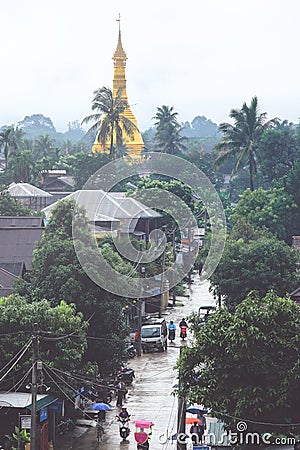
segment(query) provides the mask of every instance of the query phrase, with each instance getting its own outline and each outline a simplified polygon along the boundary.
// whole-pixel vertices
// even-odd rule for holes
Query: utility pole
[[[36,418],[37,410],[37,399],[38,381],[37,372],[38,350],[38,325],[36,322],[33,326],[32,345],[33,343],[33,358],[32,377],[32,381],[31,392],[32,396],[31,413],[31,426],[30,437],[31,435],[30,446],[31,450],[38,450],[37,441],[37,422]]]
[[[142,272],[141,268],[141,264],[139,261],[139,296],[137,300],[138,316],[138,327],[137,325],[138,331],[137,350],[137,356],[140,357],[142,352],[141,345],[141,336],[142,320],[141,301],[141,297],[142,297],[141,293],[141,289],[142,285],[141,280]],[[140,259],[141,261],[142,253],[142,243],[140,243]]]
[[[178,404],[177,425],[177,450],[186,450],[186,444],[184,443],[185,439],[182,438],[186,435],[185,429],[186,425],[186,399],[183,397],[179,396],[178,399]],[[179,391],[181,387],[181,378],[179,373]],[[182,347],[180,347],[180,356],[182,352]]]

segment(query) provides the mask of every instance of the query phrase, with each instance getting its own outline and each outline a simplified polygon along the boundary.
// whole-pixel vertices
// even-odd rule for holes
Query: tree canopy
[[[53,210],[51,218],[35,251],[32,263],[32,269],[25,282],[18,285],[18,292],[22,295],[26,295],[30,301],[36,301],[41,298],[45,298],[50,301],[53,306],[57,305],[62,301],[75,304],[78,311],[82,312],[84,319],[89,321],[88,333],[89,337],[87,352],[84,357],[85,361],[96,361],[102,373],[109,372],[118,367],[123,358],[124,340],[127,331],[124,321],[122,309],[126,304],[126,300],[106,291],[94,283],[85,272],[78,260],[74,247],[72,236],[72,219],[74,213],[82,225],[82,233],[85,233],[85,247],[81,250],[91,254],[95,251],[91,244],[91,238],[84,211],[77,208],[74,201],[62,200]],[[119,255],[106,247],[105,251],[116,265],[116,257],[120,265],[126,265]]]
[[[251,224],[256,228],[266,227],[277,237],[290,243],[295,230],[295,224],[293,219],[297,211],[297,206],[292,197],[282,188],[272,188],[268,190],[259,188],[253,191],[246,189],[240,197],[240,200],[234,209],[230,219],[233,224],[241,220],[245,220]]]
[[[42,361],[61,370],[76,370],[80,367],[82,358],[86,350],[87,345],[86,336],[87,323],[83,319],[83,314],[76,311],[75,304],[68,305],[62,301],[56,306],[52,307],[48,301],[40,299],[31,303],[24,298],[12,295],[6,298],[0,298],[0,359],[3,366],[11,360],[25,345],[30,340],[33,330],[33,324],[37,323],[39,332],[40,348],[40,357]],[[30,347],[26,355],[17,366],[15,370],[28,369],[31,360],[32,348]]]
[[[278,120],[274,118],[267,121],[267,113],[259,113],[258,104],[258,99],[254,95],[249,106],[244,102],[241,109],[232,109],[229,115],[234,121],[233,125],[225,122],[220,124],[219,129],[224,135],[220,143],[216,145],[216,149],[221,150],[216,160],[217,167],[230,159],[234,161],[234,166],[232,172],[233,175],[246,164],[249,169],[250,181],[250,188],[254,191],[254,178],[257,171],[257,152],[259,141],[265,131],[275,126]]]
[[[182,391],[190,401],[199,402],[212,409],[212,415],[221,419],[232,428],[239,420],[246,421],[249,430],[271,432],[292,431],[286,427],[282,429],[279,424],[300,423],[300,391],[299,387],[300,379],[299,363],[300,359],[300,307],[289,298],[278,297],[275,293],[269,291],[263,299],[252,292],[232,313],[225,309],[220,309],[207,320],[205,325],[200,325],[198,316],[194,315],[190,322],[195,338],[190,347],[184,347],[178,364]]]
[[[265,232],[252,229],[252,233],[249,231],[252,227],[248,224],[246,228],[243,221],[242,227],[238,227],[240,231],[238,240],[228,238],[225,249],[219,264],[210,279],[212,292],[217,296],[221,295],[227,307],[232,310],[246,297],[248,293],[254,290],[258,291],[261,296],[265,295],[267,291],[271,289],[279,295],[283,295],[294,290],[298,286],[299,280],[298,266],[300,258],[299,251],[290,247],[284,242]]]

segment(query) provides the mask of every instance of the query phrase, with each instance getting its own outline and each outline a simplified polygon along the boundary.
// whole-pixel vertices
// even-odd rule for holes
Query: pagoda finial
[[[121,37],[121,28],[120,24],[121,22],[121,18],[120,13],[118,19],[115,20],[119,22],[119,31],[117,47],[113,57],[114,60],[119,59],[125,61],[127,58],[127,56],[122,46]]]
[[[119,14],[118,19],[115,20],[119,22],[119,35],[121,31],[120,22],[121,24],[121,16],[119,12]]]

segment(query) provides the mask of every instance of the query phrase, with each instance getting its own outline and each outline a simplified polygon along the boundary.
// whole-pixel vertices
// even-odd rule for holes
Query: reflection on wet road
[[[176,433],[177,421],[177,398],[172,395],[173,387],[178,382],[177,373],[174,367],[180,351],[181,340],[178,331],[178,324],[181,319],[188,316],[192,311],[197,311],[200,305],[214,305],[215,301],[208,291],[209,284],[206,282],[200,285],[196,281],[192,286],[190,292],[190,298],[186,298],[183,302],[185,306],[169,309],[164,316],[167,321],[173,320],[177,327],[175,343],[169,345],[167,351],[162,353],[157,352],[144,354],[139,358],[130,359],[128,365],[135,370],[136,377],[128,393],[125,405],[131,416],[131,432],[127,443],[121,443],[118,424],[115,417],[119,410],[115,405],[115,400],[107,416],[107,424],[104,442],[100,448],[104,450],[122,449],[131,450],[136,450],[136,443],[134,439],[134,420],[148,420],[154,422],[153,431],[150,443],[150,449],[161,450],[176,448],[175,444],[171,445],[170,442],[164,444],[166,435],[171,436]],[[95,429],[90,431],[95,433]]]

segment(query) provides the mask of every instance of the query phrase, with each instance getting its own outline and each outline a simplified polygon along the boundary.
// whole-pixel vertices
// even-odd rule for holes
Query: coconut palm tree
[[[156,128],[155,139],[160,150],[167,153],[175,155],[182,155],[182,151],[187,150],[184,142],[187,138],[181,135],[182,128],[178,122],[177,117],[178,113],[173,111],[173,107],[164,105],[161,107],[157,108],[157,114],[152,118],[156,120],[155,124]]]
[[[7,164],[9,149],[12,143],[11,137],[13,127],[9,127],[0,133],[0,148],[3,149],[3,153],[5,158],[5,166],[7,169]]]
[[[55,147],[55,141],[51,138],[49,134],[45,134],[38,137],[34,142],[34,152],[35,156],[37,159],[41,159],[45,157],[50,157],[52,152]]]
[[[94,91],[94,96],[92,104],[92,110],[98,111],[97,112],[86,117],[82,120],[82,124],[94,121],[94,123],[86,133],[98,132],[97,139],[104,149],[109,141],[109,150],[111,159],[115,159],[116,154],[123,145],[123,135],[127,136],[132,139],[134,139],[134,133],[137,129],[136,125],[129,119],[123,115],[125,110],[128,105],[126,100],[122,97],[123,87],[118,88],[115,98],[110,88],[104,87]]]
[[[245,102],[241,109],[232,109],[229,115],[234,121],[233,125],[229,123],[220,123],[219,130],[224,134],[221,142],[215,146],[215,149],[220,151],[215,162],[217,168],[227,161],[234,159],[234,166],[232,172],[232,176],[242,167],[246,165],[249,167],[250,183],[250,187],[253,192],[254,188],[254,178],[257,171],[257,157],[256,155],[259,141],[263,133],[267,130],[273,127],[278,123],[278,119],[274,118],[267,121],[267,113],[259,113],[257,96],[253,96],[249,107]]]

